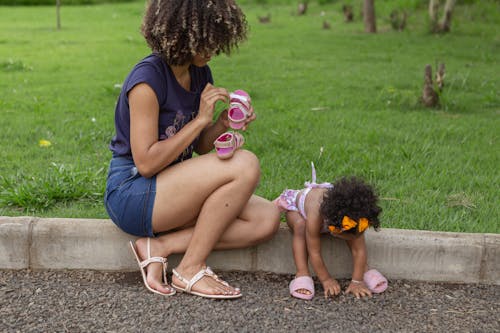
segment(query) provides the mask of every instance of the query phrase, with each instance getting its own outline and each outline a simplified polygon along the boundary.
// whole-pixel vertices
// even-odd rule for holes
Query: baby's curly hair
[[[327,224],[341,229],[343,217],[346,216],[358,222],[360,218],[365,218],[369,220],[369,225],[378,230],[380,223],[378,217],[382,210],[378,205],[378,197],[372,187],[359,178],[353,177],[348,178],[344,177],[334,183],[332,188],[328,189],[323,198],[320,208],[320,213],[327,222]],[[354,228],[344,232],[356,233],[358,228]]]
[[[141,30],[143,35],[153,52],[160,54],[169,65],[184,65],[190,62],[195,54],[208,55],[224,53],[229,55],[232,48],[238,47],[238,44],[246,39],[247,29],[246,17],[233,0],[150,0],[146,8]]]

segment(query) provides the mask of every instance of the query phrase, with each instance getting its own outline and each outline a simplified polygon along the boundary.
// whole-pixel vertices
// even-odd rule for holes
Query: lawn
[[[295,5],[243,5],[250,27],[249,40],[230,56],[219,56],[210,63],[217,84],[230,90],[245,89],[251,94],[258,118],[246,134],[245,148],[259,155],[263,175],[256,193],[272,200],[286,187],[299,188],[310,176],[310,161],[315,163],[319,181],[331,181],[342,176],[357,174],[375,185],[381,197],[382,227],[429,230],[500,233],[499,177],[500,153],[498,142],[500,130],[500,36],[498,32],[500,14],[498,1],[482,1],[475,5],[457,6],[449,35],[434,35],[427,33],[426,8],[411,9],[406,31],[392,31],[387,19],[395,1],[377,2],[378,34],[366,34],[358,16],[352,24],[343,22],[340,2],[321,6],[312,1],[306,16],[295,16]],[[0,215],[34,215],[38,216],[107,218],[102,199],[110,153],[107,147],[114,132],[113,121],[114,107],[121,83],[133,65],[150,52],[139,32],[144,1],[121,4],[61,7],[62,29],[56,30],[55,7],[0,7]],[[433,110],[420,105],[424,65],[445,62],[447,71],[440,106]],[[258,17],[271,13],[270,24],[259,24]],[[321,29],[324,19],[331,23],[331,29]]]

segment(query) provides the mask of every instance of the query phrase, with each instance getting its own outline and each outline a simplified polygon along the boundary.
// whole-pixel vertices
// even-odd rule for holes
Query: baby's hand
[[[351,281],[349,285],[346,289],[345,292],[346,294],[351,293],[357,298],[364,297],[366,296],[371,297],[372,295],[371,291],[368,288],[365,283],[361,281],[357,282]]]
[[[339,294],[341,290],[340,286],[337,280],[331,278],[322,282],[325,298],[331,297],[335,296]]]

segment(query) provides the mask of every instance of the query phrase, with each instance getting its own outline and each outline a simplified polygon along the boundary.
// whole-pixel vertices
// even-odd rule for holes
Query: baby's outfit
[[[298,211],[302,216],[306,221],[307,219],[305,209],[305,202],[307,196],[313,188],[331,188],[334,186],[330,183],[326,182],[320,184],[316,183],[316,171],[313,162],[311,162],[312,172],[312,181],[304,183],[305,188],[301,190],[285,189],[281,194],[275,201],[280,210],[285,211]],[[321,231],[321,233],[329,233],[328,226],[324,221]]]

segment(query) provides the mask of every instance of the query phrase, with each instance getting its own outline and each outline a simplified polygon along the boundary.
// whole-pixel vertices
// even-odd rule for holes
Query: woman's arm
[[[211,122],[213,115],[213,108],[217,100],[223,100],[227,94],[226,90],[207,85],[203,92],[198,116],[193,120],[187,124],[173,136],[166,140],[159,141],[157,136],[158,129],[159,107],[158,101],[155,93],[149,85],[142,83],[134,87],[129,93],[130,119],[130,137],[132,154],[136,166],[140,174],[145,177],[150,177],[158,173],[175,160],[200,134]]]
[[[201,154],[205,154],[211,151],[214,147],[213,143],[217,138],[219,136],[223,133],[227,131],[229,127],[229,121],[227,117],[227,109],[220,114],[220,115],[216,122],[209,125],[201,132],[200,138],[196,147],[195,148],[196,153]]]

